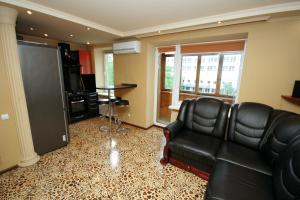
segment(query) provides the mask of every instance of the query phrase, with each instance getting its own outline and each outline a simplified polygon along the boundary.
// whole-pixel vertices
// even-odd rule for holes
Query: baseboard
[[[0,171],[0,175],[1,175],[7,172],[15,169],[19,167],[16,165],[13,166]]]
[[[153,127],[155,125],[152,125],[148,127],[147,128],[143,127],[130,123],[126,122],[121,122],[124,124],[132,126],[140,129],[147,130]]]

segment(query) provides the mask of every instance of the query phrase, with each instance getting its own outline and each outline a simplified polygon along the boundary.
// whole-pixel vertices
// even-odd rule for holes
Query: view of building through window
[[[194,91],[196,86],[196,78],[197,68],[198,56],[183,56],[182,58],[181,75],[180,90],[183,91]]]
[[[194,93],[194,95],[209,95],[234,98],[236,96],[241,62],[242,56],[240,52],[235,52],[225,53],[222,52],[218,53],[207,54],[189,55],[183,55],[182,58],[181,75],[180,90],[180,94],[189,93],[189,94]],[[186,94],[185,97],[190,98]]]
[[[113,57],[113,53],[106,53],[104,54],[105,70],[105,85],[110,86],[114,85],[114,70]]]
[[[202,55],[201,58],[200,76],[199,81],[199,92],[202,93],[211,94],[215,94],[216,92],[217,77],[218,73],[219,61],[219,55]]]
[[[220,95],[231,96],[236,96],[237,92],[238,79],[239,75],[240,68],[241,62],[241,58],[242,58],[241,54],[231,54],[227,55],[224,55],[223,61],[222,74],[221,78]]]
[[[165,70],[165,76],[164,89],[169,89],[170,91],[173,87],[174,68],[174,56],[168,56],[170,57],[166,57]]]

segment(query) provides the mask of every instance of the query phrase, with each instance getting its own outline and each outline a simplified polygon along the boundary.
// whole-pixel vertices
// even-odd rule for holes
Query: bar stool
[[[104,107],[104,106],[106,107],[109,105],[109,99],[105,98],[99,98],[97,102],[100,107]],[[109,131],[109,127],[106,125],[101,125],[99,128],[100,131],[108,132]],[[109,109],[107,108],[106,109],[106,110],[103,115],[100,116],[100,119],[103,119],[107,116],[108,112]]]
[[[117,120],[118,116],[116,110],[116,103],[121,100],[121,97],[114,96],[110,98],[111,102],[111,107],[112,105],[111,112],[112,112],[111,115],[113,119],[115,124],[117,124]]]
[[[127,100],[122,100],[122,99],[118,101],[114,104],[118,107],[129,107],[129,101]],[[118,128],[117,126],[117,132],[127,132],[128,130],[128,128],[122,127],[122,123],[123,124],[119,117],[117,119]]]

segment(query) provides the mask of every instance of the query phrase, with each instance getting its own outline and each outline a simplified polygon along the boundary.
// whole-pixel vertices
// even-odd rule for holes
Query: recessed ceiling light
[[[220,24],[223,22],[221,21],[216,22],[219,24]]]
[[[88,45],[91,43],[88,41],[85,43]]]
[[[29,28],[31,29],[29,30],[34,31],[34,28],[32,27]]]
[[[43,35],[46,37],[48,37],[48,34],[46,33]]]
[[[72,34],[68,35],[71,37],[74,37],[74,35]]]
[[[27,11],[26,10],[27,14],[32,15],[32,11],[28,10]]]
[[[88,32],[90,29],[90,27],[87,27]]]

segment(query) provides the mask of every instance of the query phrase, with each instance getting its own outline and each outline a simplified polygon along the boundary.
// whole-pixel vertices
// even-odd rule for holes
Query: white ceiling
[[[132,36],[160,31],[174,30],[179,28],[183,28],[214,23],[218,21],[227,21],[259,16],[282,12],[294,11],[300,10],[300,0],[0,0],[2,2],[9,4],[18,9],[19,13],[17,28],[17,32],[35,35],[40,35],[47,32],[51,38],[82,43],[89,41],[93,43],[100,43],[109,42],[117,38]],[[30,16],[25,13],[27,9],[33,10],[34,14]],[[37,29],[33,32],[28,29],[33,26]],[[89,31],[85,30],[87,26],[93,28]],[[69,38],[69,34],[75,34],[73,38]]]
[[[30,1],[83,18],[112,28],[123,32],[132,31],[138,29],[143,29],[148,27],[155,26],[193,19],[216,15],[236,11],[282,3],[294,2],[298,0],[30,0]]]

